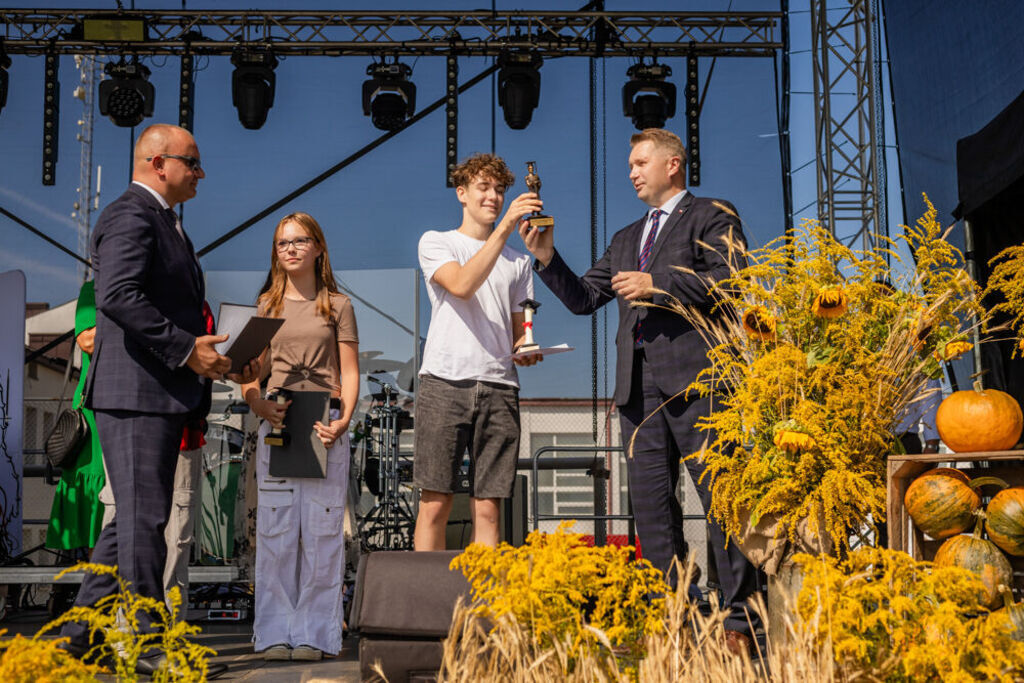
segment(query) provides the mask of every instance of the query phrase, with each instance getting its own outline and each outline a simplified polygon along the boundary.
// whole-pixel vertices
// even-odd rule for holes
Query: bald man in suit
[[[96,224],[91,241],[92,264],[95,271],[97,318],[95,346],[84,390],[88,406],[95,411],[97,428],[117,507],[115,517],[102,531],[90,561],[116,567],[137,594],[163,601],[163,574],[167,551],[163,535],[170,511],[175,468],[184,427],[191,414],[200,407],[210,379],[222,377],[230,368],[230,360],[217,352],[213,346],[228,337],[207,334],[203,314],[205,287],[202,272],[191,242],[172,209],[195,196],[199,180],[204,177],[197,144],[187,129],[158,123],[144,130],[135,145],[133,181],[125,193],[105,208]],[[89,574],[83,582],[75,606],[88,606],[119,590],[115,578]],[[87,652],[91,637],[83,623],[67,623],[61,633],[71,639],[66,649],[78,656]],[[140,657],[137,671],[146,675],[158,669],[163,658],[157,650]],[[258,370],[258,363],[250,363],[243,374],[230,379],[247,382]],[[153,631],[152,615],[140,614],[140,631]]]

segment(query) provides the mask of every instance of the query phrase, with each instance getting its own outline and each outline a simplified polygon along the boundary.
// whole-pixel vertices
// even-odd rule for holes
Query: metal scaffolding
[[[880,213],[877,155],[875,51],[872,44],[872,21],[871,0],[845,0],[830,8],[827,0],[811,0],[815,132],[817,147],[817,201],[820,220],[835,236],[851,244],[859,237],[865,251],[874,247],[874,234],[886,234],[886,226]]]
[[[431,55],[494,56],[505,50],[530,49],[544,57],[567,56],[634,56],[681,57],[692,52],[700,56],[768,56],[783,46],[776,35],[783,12],[629,12],[481,11],[459,12],[429,11],[354,11],[64,10],[0,9],[7,52],[14,54],[41,54],[51,47],[61,54],[114,54],[163,55],[180,54],[188,43],[195,54],[228,54],[241,44],[268,45],[282,55]],[[130,35],[126,21],[145,21],[145,41],[86,40],[94,31],[109,36]]]

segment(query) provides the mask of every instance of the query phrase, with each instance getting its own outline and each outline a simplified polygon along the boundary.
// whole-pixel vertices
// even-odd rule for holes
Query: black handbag
[[[89,436],[89,425],[81,408],[72,408],[60,410],[66,397],[66,391],[73,363],[73,352],[68,361],[60,400],[57,411],[58,415],[53,428],[45,442],[45,455],[50,465],[55,468],[67,468],[74,465],[83,443]]]

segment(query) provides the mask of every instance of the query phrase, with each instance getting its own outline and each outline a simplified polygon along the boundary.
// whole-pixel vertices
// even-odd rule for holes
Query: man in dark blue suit
[[[711,413],[711,399],[683,392],[708,363],[707,348],[699,333],[680,316],[663,308],[633,307],[633,301],[649,301],[658,306],[667,303],[663,290],[683,303],[710,312],[713,303],[708,294],[708,279],[719,280],[729,275],[730,248],[745,244],[737,213],[729,202],[696,197],[686,192],[684,167],[685,149],[676,134],[660,129],[647,129],[631,137],[630,177],[639,198],[650,207],[644,217],[616,233],[602,258],[580,278],[565,263],[553,245],[553,230],[519,229],[527,247],[536,258],[535,268],[541,279],[573,314],[588,315],[613,299],[618,303],[617,359],[615,401],[619,409],[622,439],[626,443],[639,427],[628,467],[631,498],[643,555],[667,574],[674,556],[685,562],[687,546],[683,536],[682,510],[676,495],[680,458],[700,451],[706,435],[695,428],[698,417]],[[726,622],[727,643],[734,652],[749,646],[750,627],[743,607],[756,587],[756,571],[733,542],[727,547],[724,532],[716,521],[708,529],[725,605],[734,611]],[[689,459],[685,464],[706,512],[710,502],[709,480],[700,481],[705,468],[700,459]],[[641,422],[667,401],[657,414],[640,427]],[[691,268],[696,274],[680,272],[672,266]]]
[[[183,428],[190,415],[201,406],[211,378],[221,378],[231,365],[213,346],[228,337],[207,334],[203,316],[204,280],[193,246],[172,209],[195,196],[198,181],[204,176],[195,139],[183,128],[157,123],[144,131],[135,145],[133,181],[127,191],[103,210],[92,235],[91,256],[96,278],[97,334],[85,389],[87,405],[95,411],[97,428],[117,507],[114,519],[102,531],[90,561],[115,566],[136,593],[163,602],[163,574],[166,552],[164,533],[170,510],[174,474]],[[90,575],[84,581],[75,604],[85,607],[118,590],[113,577]],[[61,632],[70,638],[69,650],[77,654],[88,648],[90,637],[83,624],[69,622]],[[140,660],[139,671],[148,674],[160,665],[158,652]],[[250,379],[256,369],[252,363],[243,376],[231,376],[235,380]],[[151,631],[150,615],[141,615],[140,628]]]

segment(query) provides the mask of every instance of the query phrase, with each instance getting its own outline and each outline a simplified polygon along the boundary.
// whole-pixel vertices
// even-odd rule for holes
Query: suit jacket
[[[634,330],[638,319],[642,321],[645,355],[654,368],[657,386],[664,394],[671,395],[685,389],[708,364],[707,347],[699,333],[679,315],[665,309],[636,307],[614,294],[610,279],[619,271],[637,271],[645,214],[643,218],[617,232],[600,260],[581,277],[572,272],[556,251],[549,265],[539,270],[539,277],[572,312],[581,315],[590,314],[613,298],[617,300],[620,321],[616,335],[617,363],[614,399],[617,405],[627,404],[633,387]],[[683,303],[710,311],[712,303],[708,296],[707,276],[719,280],[729,275],[728,252],[723,239],[729,236],[745,245],[739,219],[714,206],[712,202],[720,203],[735,213],[734,207],[726,201],[696,197],[687,192],[659,229],[648,263],[654,286],[671,294]],[[680,273],[671,266],[686,266],[700,275]],[[667,298],[659,293],[652,303],[664,305]],[[702,246],[698,242],[713,246],[719,253]]]
[[[92,235],[91,252],[96,284],[97,326],[95,349],[86,382],[87,403],[92,409],[123,410],[150,413],[190,413],[198,408],[210,386],[183,364],[198,337],[206,333],[203,311],[205,288],[200,267],[191,242],[179,234],[172,217],[145,188],[132,184],[127,191],[103,210]]]

